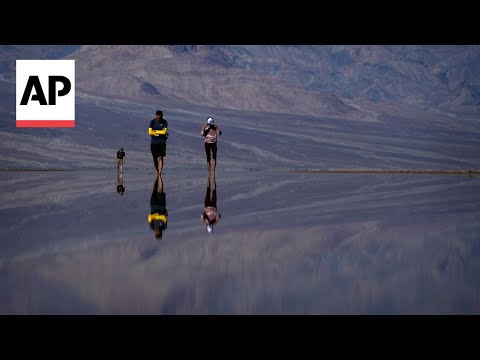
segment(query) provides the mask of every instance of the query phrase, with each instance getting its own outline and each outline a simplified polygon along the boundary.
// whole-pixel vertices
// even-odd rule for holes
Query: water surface
[[[168,213],[168,225],[159,241],[148,224],[155,175],[147,171],[125,172],[123,176],[124,194],[117,193],[117,172],[104,171],[53,173],[0,173],[0,240],[0,313],[7,314],[479,314],[480,307],[480,179],[477,175],[315,174],[236,171],[219,171],[216,177],[217,209],[222,216],[210,235],[201,221],[207,187],[207,171],[171,169],[163,175],[163,185]]]

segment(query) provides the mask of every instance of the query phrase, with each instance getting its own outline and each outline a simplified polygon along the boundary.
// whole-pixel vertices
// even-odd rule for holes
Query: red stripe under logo
[[[37,128],[41,127],[46,128],[71,128],[75,127],[75,120],[16,120],[16,127],[29,128]]]

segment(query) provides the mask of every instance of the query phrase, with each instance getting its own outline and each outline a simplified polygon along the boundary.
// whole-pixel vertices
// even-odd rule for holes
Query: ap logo
[[[75,127],[75,60],[16,60],[16,127]]]

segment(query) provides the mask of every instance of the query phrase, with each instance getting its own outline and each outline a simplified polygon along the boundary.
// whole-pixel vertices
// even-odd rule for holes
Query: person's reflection
[[[213,173],[213,187],[211,187],[210,172],[208,174],[208,178],[206,194],[204,204],[204,210],[201,216],[202,223],[205,224],[208,233],[212,233],[213,229],[218,223],[221,217],[222,216],[218,213],[217,206],[217,192],[216,186],[215,173]]]
[[[118,193],[123,196],[123,195],[125,191],[125,185],[123,177],[123,173],[119,172],[117,174],[117,193]]]
[[[167,227],[168,212],[166,208],[166,195],[163,189],[163,180],[161,174],[159,177],[158,175],[154,184],[152,194],[150,200],[151,212],[148,216],[148,221],[150,228],[154,231],[156,239],[161,239],[164,231]]]

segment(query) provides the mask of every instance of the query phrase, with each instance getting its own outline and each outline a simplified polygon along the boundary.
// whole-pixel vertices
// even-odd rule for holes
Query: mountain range
[[[128,142],[130,149],[139,141],[149,142],[142,132],[155,109],[167,109],[166,117],[191,122],[184,129],[180,124],[177,129],[183,131],[182,152],[194,156],[197,152],[190,143],[190,133],[196,133],[204,117],[212,115],[228,126],[244,128],[235,139],[236,144],[228,154],[233,162],[253,158],[253,164],[268,151],[276,154],[278,162],[286,158],[291,166],[297,159],[317,158],[313,139],[328,143],[333,141],[336,151],[321,165],[372,166],[372,162],[363,160],[379,150],[374,143],[369,144],[366,135],[375,133],[391,145],[389,167],[400,165],[396,160],[412,150],[410,139],[419,145],[423,138],[431,154],[448,149],[449,144],[455,147],[448,156],[472,167],[476,165],[474,153],[478,151],[480,88],[480,46],[450,45],[361,46],[237,45],[151,45],[26,46],[2,45],[0,49],[0,115],[6,120],[0,129],[21,136],[35,134],[36,138],[49,142],[52,136],[83,145],[87,143],[109,149]],[[68,130],[14,129],[15,59],[76,59],[76,93],[79,106],[76,137]],[[101,129],[100,111],[103,119],[117,119],[114,126],[119,136],[113,137]],[[279,150],[289,142],[285,128],[292,129],[291,141],[298,146],[294,155]],[[237,150],[243,146],[265,147],[249,157],[240,158]],[[336,139],[322,128],[334,130],[343,140]],[[354,148],[359,141],[372,149]],[[406,138],[401,151],[398,142],[399,136]],[[341,147],[350,154],[338,162],[342,154]],[[284,138],[272,134],[282,130]],[[462,137],[468,142],[460,146]],[[136,119],[143,120],[141,127]]]

